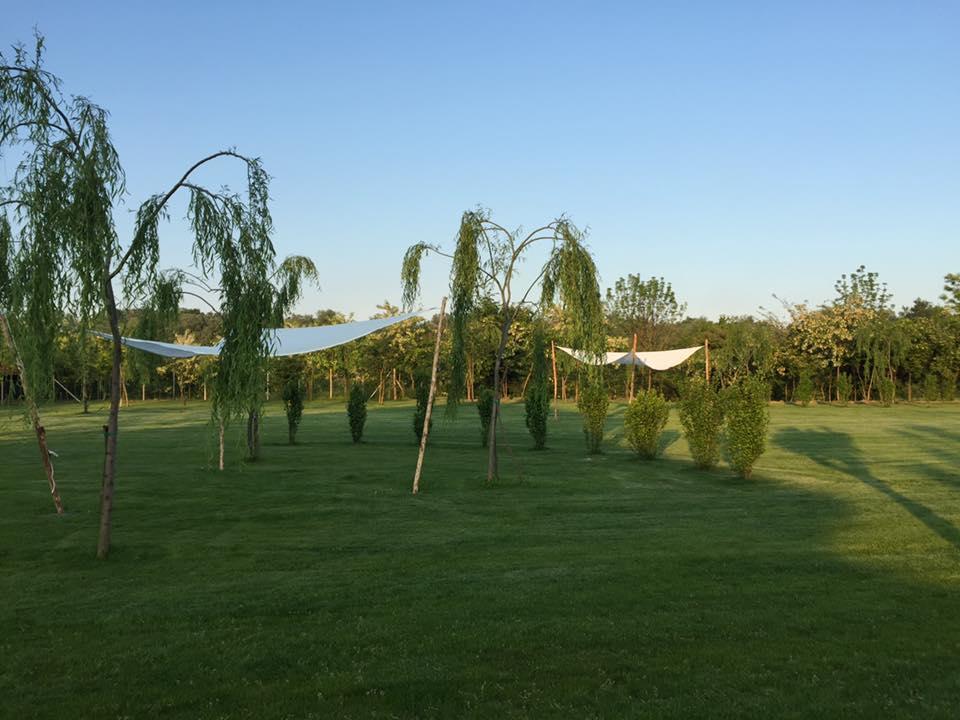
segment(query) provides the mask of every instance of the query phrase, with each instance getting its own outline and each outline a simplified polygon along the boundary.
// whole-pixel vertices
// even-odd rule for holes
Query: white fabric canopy
[[[647,367],[653,370],[662,371],[678,366],[704,346],[698,346],[664,351],[626,352],[608,352],[599,357],[587,352],[575,350],[567,347],[557,346],[558,349],[570,355],[582,363],[594,365],[635,365]]]
[[[377,331],[420,315],[420,313],[408,313],[393,317],[323,326],[296,328],[284,328],[264,330],[271,335],[272,356],[281,357],[319,351],[338,346],[360,338]],[[187,358],[199,356],[219,356],[222,341],[215,346],[184,345],[124,337],[120,340],[126,346],[165,357],[180,358]],[[96,336],[106,339],[111,339],[111,335],[99,332],[93,332]]]

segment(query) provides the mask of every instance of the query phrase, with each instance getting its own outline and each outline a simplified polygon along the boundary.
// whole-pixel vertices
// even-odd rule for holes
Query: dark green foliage
[[[943,372],[941,376],[942,377],[941,390],[941,396],[944,401],[953,401],[956,396],[956,378],[955,374],[947,372]]]
[[[419,374],[415,379],[416,406],[413,418],[413,427],[418,443],[422,438],[423,430],[429,398],[431,379],[429,375],[423,374]],[[433,420],[431,415],[430,427],[432,430]]]
[[[354,383],[351,387],[347,407],[347,411],[351,436],[354,443],[359,443],[362,438],[367,417],[367,402],[368,396],[365,388],[362,383]]]
[[[689,379],[682,390],[678,406],[680,421],[692,456],[696,466],[702,469],[710,469],[716,466],[720,456],[720,440],[724,417],[721,400],[716,390],[701,378]]]
[[[940,387],[939,378],[932,372],[927,374],[924,380],[923,393],[925,400],[929,402],[940,400]]]
[[[807,407],[813,399],[815,390],[812,378],[808,371],[803,371],[800,375],[799,380],[796,386],[794,396],[794,402],[800,403],[803,407]]]
[[[547,423],[550,406],[550,396],[548,378],[548,370],[547,347],[544,328],[542,322],[537,322],[534,328],[531,345],[531,366],[530,377],[525,393],[525,420],[527,428],[533,438],[535,449],[542,449],[546,446],[547,430]]]
[[[853,384],[850,376],[846,373],[841,373],[837,379],[837,390],[838,402],[842,405],[846,405],[850,400],[853,388]]]
[[[483,387],[478,390],[476,403],[481,425],[481,441],[483,447],[487,447],[489,439],[489,431],[494,402],[494,396],[492,390],[486,387]]]
[[[669,407],[662,394],[655,390],[640,390],[626,410],[624,415],[625,435],[628,445],[643,459],[655,459],[660,453],[660,437],[669,417]]]
[[[582,417],[583,427],[588,453],[595,454],[601,452],[606,417],[609,405],[609,397],[602,373],[596,372],[589,372],[584,375],[584,380],[581,386],[577,405]]]
[[[289,444],[295,444],[296,434],[301,421],[306,393],[306,389],[300,378],[288,378],[284,383],[282,393],[282,399],[288,425],[288,438]]]
[[[744,478],[750,477],[753,466],[765,449],[769,422],[769,386],[756,378],[746,378],[726,389],[723,397],[725,413],[724,450],[728,462],[733,469]]]
[[[896,391],[896,385],[895,381],[888,377],[882,377],[877,384],[881,402],[885,407],[890,407],[894,404]]]

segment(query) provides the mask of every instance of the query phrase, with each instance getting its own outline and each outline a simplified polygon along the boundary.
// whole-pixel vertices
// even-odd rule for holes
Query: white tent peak
[[[663,351],[621,352],[607,352],[600,356],[558,345],[557,348],[583,363],[593,365],[636,365],[659,371],[667,370],[681,364],[704,346],[697,346]]]

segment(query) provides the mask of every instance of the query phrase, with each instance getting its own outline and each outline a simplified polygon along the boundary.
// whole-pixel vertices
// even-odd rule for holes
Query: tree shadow
[[[659,452],[662,454],[670,447],[680,439],[681,433],[677,430],[672,429],[662,431],[659,442]]]
[[[774,437],[774,442],[784,449],[809,458],[826,468],[840,472],[854,478],[885,495],[898,504],[956,549],[960,551],[960,529],[925,505],[906,496],[875,476],[850,434],[823,429],[819,430],[790,427],[778,431]]]

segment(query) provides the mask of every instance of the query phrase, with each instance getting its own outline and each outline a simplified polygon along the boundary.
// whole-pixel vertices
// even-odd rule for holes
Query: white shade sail
[[[699,346],[662,351],[626,352],[608,352],[599,357],[587,352],[575,350],[567,347],[557,346],[558,349],[570,355],[582,363],[594,365],[636,365],[649,368],[653,370],[662,371],[678,366],[704,346]]]
[[[420,315],[422,313],[408,313],[392,317],[323,326],[296,328],[283,328],[264,330],[271,335],[272,356],[281,357],[320,351],[344,344]],[[210,346],[190,345],[169,343],[125,337],[121,337],[123,345],[157,355],[174,358],[187,358],[201,356],[219,356],[222,341],[216,345]],[[111,339],[111,335],[99,331],[92,334],[105,339]]]

